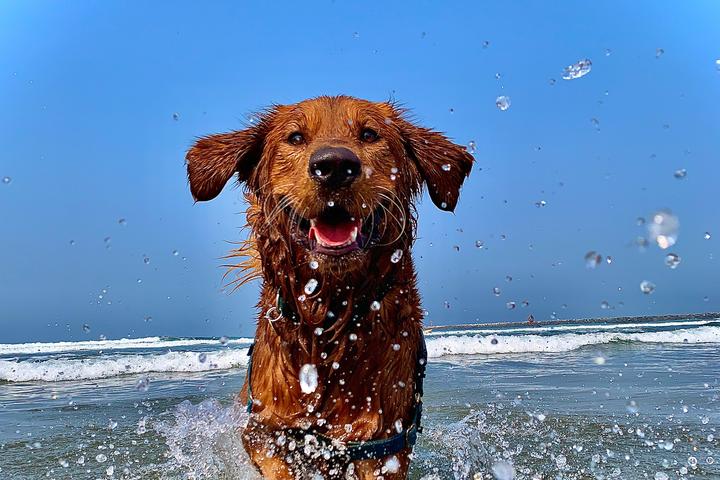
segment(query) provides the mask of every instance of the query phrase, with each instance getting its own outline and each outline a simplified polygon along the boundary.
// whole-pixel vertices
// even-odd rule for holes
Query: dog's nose
[[[323,147],[314,152],[310,158],[309,169],[310,177],[315,181],[324,186],[331,188],[337,188],[351,184],[360,174],[361,170],[361,163],[359,159],[351,150],[341,147]]]

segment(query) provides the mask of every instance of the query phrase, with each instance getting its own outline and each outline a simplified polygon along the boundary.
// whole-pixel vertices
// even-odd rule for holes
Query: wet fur
[[[457,203],[460,187],[472,166],[472,156],[439,133],[418,126],[407,119],[403,110],[394,104],[369,102],[345,96],[315,98],[292,105],[275,106],[260,114],[260,121],[244,130],[200,138],[186,155],[191,192],[198,201],[214,199],[234,174],[245,187],[249,238],[229,256],[243,258],[230,269],[237,286],[255,278],[262,279],[252,373],[253,413],[242,437],[251,459],[266,478],[309,478],[315,472],[326,478],[344,478],[349,467],[357,478],[406,478],[410,451],[397,455],[401,467],[397,473],[385,471],[385,459],[357,461],[351,466],[341,459],[327,460],[289,448],[293,439],[303,439],[294,432],[319,432],[343,442],[386,438],[395,434],[396,419],[408,427],[413,403],[413,385],[423,317],[410,250],[414,240],[416,219],[413,205],[425,183],[434,203],[443,210],[452,211]],[[326,207],[328,198],[359,216],[378,215],[378,241],[367,249],[340,257],[321,258],[319,269],[309,268],[311,253],[296,240],[301,236],[296,217],[314,218]],[[365,174],[340,193],[320,191],[307,173],[309,156],[316,148],[331,145],[352,149],[362,161]],[[316,392],[303,394],[298,379],[300,367],[308,363],[316,365],[320,381]],[[298,321],[277,317],[276,296],[278,292],[299,316]],[[386,290],[380,309],[353,320],[353,312],[378,298]],[[368,144],[358,140],[360,129],[368,127],[378,132],[381,140]],[[307,144],[299,147],[287,143],[288,134],[300,130],[307,136]],[[303,288],[311,277],[319,281],[316,291],[304,297]],[[389,259],[398,248],[405,254],[397,264]],[[247,402],[247,381],[237,401]]]

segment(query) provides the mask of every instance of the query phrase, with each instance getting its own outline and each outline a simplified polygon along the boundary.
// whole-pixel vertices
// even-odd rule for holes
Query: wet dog
[[[245,385],[238,398],[252,414],[242,436],[249,456],[265,478],[406,478],[414,439],[420,429],[422,386],[425,359],[421,309],[414,266],[410,253],[415,234],[416,217],[414,205],[425,184],[436,207],[451,213],[457,204],[462,183],[471,171],[473,156],[441,134],[414,124],[399,106],[342,96],[315,98],[291,105],[277,105],[259,114],[258,121],[243,130],[200,138],[186,154],[190,190],[197,201],[213,200],[234,175],[243,184],[247,202],[248,240],[231,255],[241,258],[232,268],[238,285],[259,277],[262,281],[258,323]]]

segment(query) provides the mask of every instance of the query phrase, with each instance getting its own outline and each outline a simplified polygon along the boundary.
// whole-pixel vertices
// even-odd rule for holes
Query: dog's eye
[[[368,128],[364,128],[361,133],[360,135],[360,139],[364,142],[368,143],[372,143],[378,140],[379,137],[377,133],[372,129]]]
[[[303,144],[305,140],[303,135],[299,132],[292,132],[294,133],[290,134],[287,140],[289,144],[295,145],[299,145]]]

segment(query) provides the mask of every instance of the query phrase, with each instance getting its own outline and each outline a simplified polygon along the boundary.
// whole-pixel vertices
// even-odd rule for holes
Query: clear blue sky
[[[470,2],[264,2],[258,6],[233,2],[3,2],[0,6],[0,177],[12,177],[9,184],[0,183],[0,343],[157,335],[250,335],[254,330],[255,283],[231,295],[222,292],[220,258],[242,234],[244,205],[239,190],[227,190],[213,202],[193,205],[185,178],[183,154],[196,136],[242,127],[249,113],[270,104],[292,102],[322,94],[348,94],[378,101],[393,97],[412,108],[420,122],[446,132],[459,143],[477,142],[477,165],[464,189],[456,215],[441,213],[427,200],[421,204],[419,236],[415,251],[429,324],[523,320],[531,313],[540,320],[556,312],[560,318],[720,310],[720,215],[717,203],[720,168],[720,30],[720,3],[644,1]],[[641,253],[631,243],[644,232],[635,219],[671,207],[681,221],[679,241],[671,250],[683,258],[675,271],[663,265],[665,252],[654,246]],[[562,68],[586,57],[594,63],[589,75],[572,81],[561,80]],[[582,257],[592,249],[615,260],[589,271]],[[654,295],[642,295],[638,284],[646,278],[658,285]],[[505,113],[494,107],[497,95],[509,95],[512,105]],[[687,178],[677,181],[672,172],[687,168]],[[601,309],[603,300],[616,309]]]

